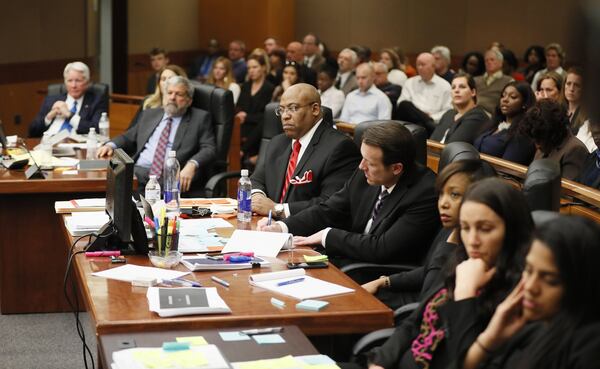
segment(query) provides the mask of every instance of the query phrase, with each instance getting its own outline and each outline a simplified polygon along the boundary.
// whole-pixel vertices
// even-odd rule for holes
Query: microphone
[[[31,159],[33,163],[30,167],[26,169],[25,173],[26,179],[45,179],[45,175],[40,168],[40,167],[35,160],[29,149],[27,148],[25,143],[21,143],[23,144],[18,145],[18,147],[24,149]]]

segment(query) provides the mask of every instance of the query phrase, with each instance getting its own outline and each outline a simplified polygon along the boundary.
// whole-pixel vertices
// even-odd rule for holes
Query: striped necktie
[[[161,133],[158,144],[155,150],[153,161],[150,170],[149,175],[155,175],[160,179],[164,162],[171,128],[172,122],[172,117],[168,117],[166,124]]]
[[[375,205],[372,212],[372,222],[374,223],[376,220],[378,214],[382,207],[385,200],[389,195],[389,192],[386,190],[381,191],[381,192]]]
[[[296,140],[294,144],[292,153],[291,153],[286,173],[285,183],[284,181],[280,202],[283,203],[286,194],[289,186],[290,181],[296,168],[297,163],[299,154],[301,147],[299,140]]]

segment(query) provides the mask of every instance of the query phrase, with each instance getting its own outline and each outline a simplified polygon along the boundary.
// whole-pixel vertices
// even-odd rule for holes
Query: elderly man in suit
[[[356,78],[354,74],[354,69],[358,62],[358,57],[355,51],[348,48],[344,48],[338,55],[337,61],[339,66],[338,73],[335,84],[335,87],[344,92],[345,95],[358,88],[358,84]]]
[[[134,172],[138,179],[138,190],[142,194],[150,174],[161,178],[163,166],[169,151],[174,150],[177,158],[182,168],[180,174],[180,191],[185,192],[196,187],[206,180],[206,171],[216,154],[215,138],[209,113],[202,110],[191,107],[193,92],[193,86],[187,78],[180,76],[173,76],[166,82],[166,92],[163,102],[163,108],[146,109],[142,112],[138,124],[130,128],[122,135],[115,138],[100,148],[97,153],[99,157],[111,156],[115,148],[122,148],[130,155],[135,162]]]
[[[398,122],[386,122],[367,129],[363,135],[361,148],[362,162],[340,190],[323,202],[314,205],[297,214],[269,226],[263,218],[258,223],[259,230],[281,232],[290,232],[297,236],[294,241],[296,245],[314,245],[323,247],[332,262],[339,266],[354,262],[393,263],[409,263],[420,262],[427,252],[430,244],[439,227],[439,217],[436,205],[437,199],[434,187],[435,175],[431,170],[415,162],[415,144],[410,131]]]
[[[55,134],[62,130],[75,131],[80,134],[87,134],[91,126],[98,130],[98,125],[102,112],[108,112],[108,96],[100,95],[88,88],[90,84],[90,71],[86,64],[76,61],[66,65],[63,74],[66,93],[57,95],[46,96],[39,113],[29,126],[29,137],[41,137],[45,131]]]
[[[251,178],[253,186],[252,205],[253,211],[261,215],[267,215],[271,210],[276,219],[282,219],[301,210],[325,200],[335,192],[339,190],[358,165],[360,156],[355,144],[348,137],[336,130],[329,124],[323,120],[319,93],[312,85],[301,83],[289,87],[281,97],[280,106],[276,112],[281,119],[284,133],[274,137],[269,144],[264,156],[259,159],[259,163]]]

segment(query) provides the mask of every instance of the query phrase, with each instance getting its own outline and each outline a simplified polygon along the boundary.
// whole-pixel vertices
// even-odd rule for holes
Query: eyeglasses
[[[286,66],[297,66],[297,63],[294,61],[290,60],[286,60],[285,63]]]
[[[279,106],[275,111],[276,116],[280,117],[286,113],[286,112],[295,113],[300,109],[306,107],[311,106],[311,105],[316,103],[317,102],[312,102],[305,105],[298,105],[294,104],[290,105],[287,107]]]

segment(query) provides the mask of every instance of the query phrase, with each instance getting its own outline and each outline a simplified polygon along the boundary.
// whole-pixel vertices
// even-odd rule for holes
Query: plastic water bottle
[[[96,134],[95,128],[91,127],[89,131],[86,143],[86,159],[88,160],[92,160],[96,159],[96,155],[98,140]]]
[[[103,112],[99,121],[99,134],[104,137],[109,138],[109,133],[110,123],[106,112]]]
[[[241,177],[238,182],[237,198],[238,206],[237,220],[239,229],[250,229],[252,215],[251,198],[252,185],[250,180],[248,176],[248,169],[241,169]]]
[[[43,135],[42,139],[40,143],[40,150],[47,153],[48,155],[52,156],[52,151],[51,138],[52,136],[50,132],[46,131],[43,134]]]
[[[156,176],[157,175],[150,175],[149,180],[145,188],[145,198],[150,205],[154,205],[158,201],[160,200],[161,196],[161,188]]]
[[[179,182],[180,166],[176,158],[176,151],[170,150],[168,156],[168,157],[164,164],[163,173],[164,198],[167,217],[171,218],[180,214],[180,191]]]

